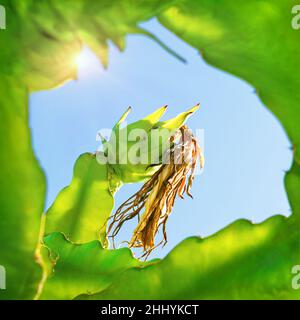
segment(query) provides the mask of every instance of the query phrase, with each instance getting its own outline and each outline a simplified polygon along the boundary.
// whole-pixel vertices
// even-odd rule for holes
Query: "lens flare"
[[[88,67],[90,63],[90,58],[87,52],[83,49],[75,58],[74,61],[78,69],[82,69]]]
[[[101,63],[97,57],[88,47],[84,46],[80,52],[73,58],[73,63],[77,70],[78,74],[78,78],[84,78],[92,76],[99,75],[103,70]]]

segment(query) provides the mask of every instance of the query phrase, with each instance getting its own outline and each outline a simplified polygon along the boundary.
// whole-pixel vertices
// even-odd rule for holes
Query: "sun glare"
[[[90,60],[91,60],[87,52],[83,49],[82,49],[80,53],[75,57],[75,63],[78,68],[81,69],[88,67],[91,62]]]
[[[79,54],[78,55],[74,57],[74,64],[76,65],[78,72],[79,75],[84,76],[95,74],[98,74],[102,69],[101,63],[100,62],[94,53],[87,47],[83,47]]]

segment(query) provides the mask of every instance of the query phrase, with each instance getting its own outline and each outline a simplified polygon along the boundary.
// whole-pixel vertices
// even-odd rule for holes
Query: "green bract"
[[[167,107],[162,107],[143,119],[121,128],[121,126],[130,110],[126,111],[119,121],[114,127],[112,131],[112,136],[109,142],[104,144],[105,148],[105,158],[115,174],[122,183],[132,183],[142,181],[149,177],[157,170],[157,166],[161,163],[161,159],[169,144],[169,137],[174,134],[176,130],[182,126],[190,115],[191,115],[198,109],[198,105],[172,119],[161,122],[159,122]],[[114,163],[109,163],[111,159]],[[151,167],[149,165],[156,165]]]

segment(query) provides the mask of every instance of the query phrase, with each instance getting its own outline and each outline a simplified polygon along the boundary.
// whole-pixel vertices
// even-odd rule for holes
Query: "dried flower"
[[[108,229],[108,236],[114,239],[125,222],[137,216],[138,216],[138,224],[134,231],[131,239],[128,243],[129,247],[142,247],[144,252],[143,256],[148,257],[152,250],[161,244],[165,245],[167,242],[166,223],[174,205],[176,196],[183,198],[184,193],[191,197],[190,189],[191,189],[195,175],[196,166],[199,158],[201,169],[203,166],[203,159],[200,148],[190,129],[183,125],[170,139],[170,147],[164,156],[163,163],[153,176],[143,185],[141,189],[120,206],[116,212],[112,217],[112,221]],[[161,226],[163,233],[163,239],[155,246],[155,237]]]

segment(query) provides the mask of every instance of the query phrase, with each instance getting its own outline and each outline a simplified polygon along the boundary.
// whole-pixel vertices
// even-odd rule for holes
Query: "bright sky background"
[[[292,159],[289,141],[279,122],[261,103],[257,97],[253,88],[241,80],[206,64],[197,51],[183,42],[161,26],[156,20],[142,24],[186,59],[189,64],[184,64],[177,60],[150,39],[135,35],[127,36],[127,49],[122,53],[110,44],[110,61],[108,70],[104,70],[98,60],[89,50],[85,49],[84,54],[89,63],[79,69],[79,81],[72,81],[57,89],[31,94],[30,121],[32,130],[34,149],[46,174],[48,186],[47,207],[51,204],[60,190],[70,182],[74,163],[80,154],[86,152],[94,152],[98,147],[96,136],[97,131],[103,128],[111,128],[129,105],[134,108],[127,121],[135,121],[152,112],[157,108],[166,104],[170,106],[164,118],[170,118],[200,102],[202,107],[187,123],[192,129],[203,128],[205,132],[205,154],[206,164],[203,174],[197,176],[192,191],[195,199],[177,200],[167,226],[169,242],[164,249],[157,249],[150,257],[163,257],[177,244],[187,237],[194,235],[207,236],[219,230],[239,218],[246,218],[258,223],[271,215],[278,214],[289,215],[290,209],[283,183],[284,172],[289,169]],[[115,209],[138,189],[141,185],[126,185],[117,193]],[[136,222],[129,223],[121,232],[118,241],[129,239]]]

